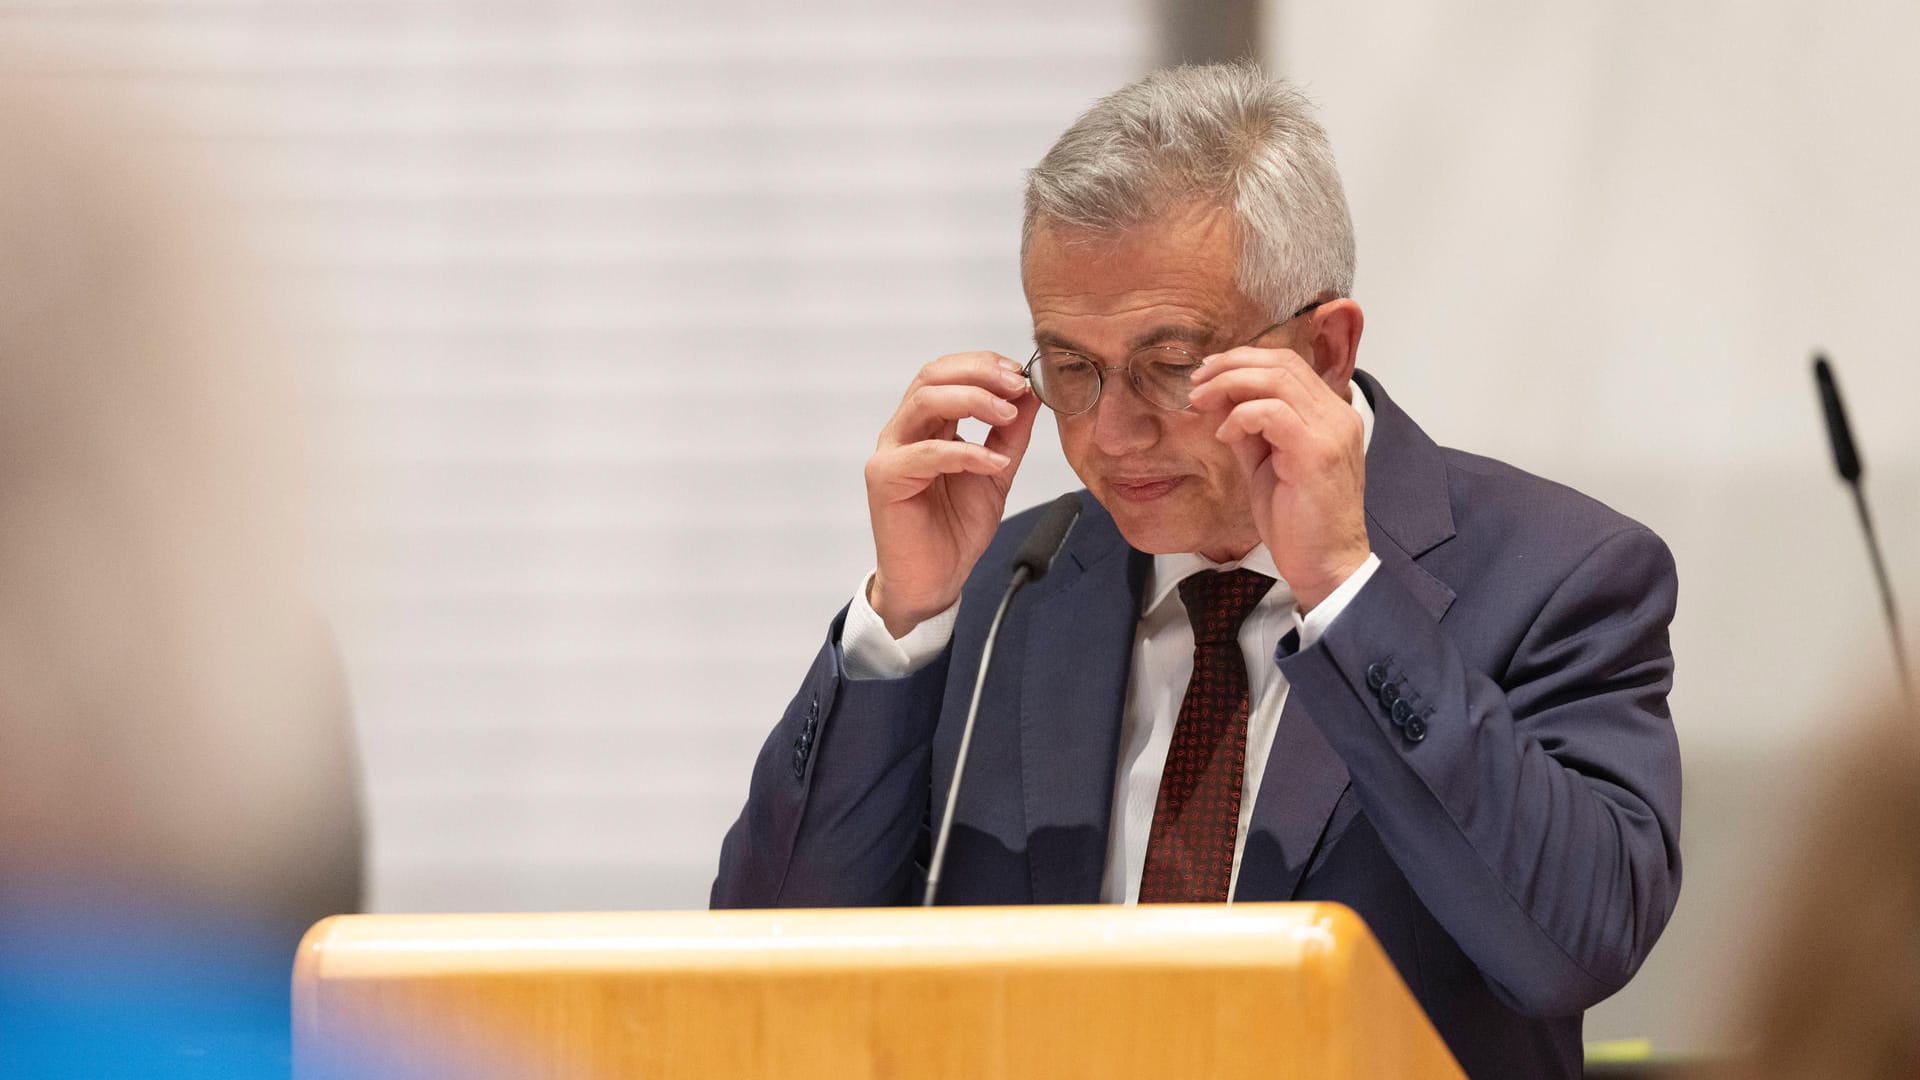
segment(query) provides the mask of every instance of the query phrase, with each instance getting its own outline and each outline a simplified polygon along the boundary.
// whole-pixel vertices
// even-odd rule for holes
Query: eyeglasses
[[[1125,371],[1134,389],[1149,403],[1174,412],[1189,409],[1194,375],[1201,366],[1202,357],[1177,345],[1154,345],[1135,350],[1122,366],[1106,366],[1080,352],[1042,347],[1035,352],[1023,372],[1041,402],[1060,415],[1077,415],[1091,410],[1100,398],[1108,372]],[[1290,316],[1263,329],[1247,340],[1251,343],[1329,301],[1325,299],[1313,301]]]

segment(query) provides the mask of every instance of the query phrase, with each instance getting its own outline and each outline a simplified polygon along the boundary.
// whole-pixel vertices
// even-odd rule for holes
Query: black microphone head
[[[1015,554],[1012,565],[1015,570],[1025,567],[1028,571],[1029,580],[1037,580],[1046,574],[1081,512],[1081,502],[1077,493],[1068,493],[1054,500],[1041,515],[1039,520]]]
[[[1813,362],[1814,373],[1832,445],[1838,471],[1845,482],[1854,484],[1858,482],[1864,471],[1852,437],[1847,417],[1831,367],[1823,354],[1816,353]]]

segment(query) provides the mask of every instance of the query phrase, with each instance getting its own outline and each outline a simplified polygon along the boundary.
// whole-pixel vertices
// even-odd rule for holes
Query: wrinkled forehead
[[[1036,230],[1023,261],[1023,284],[1033,319],[1036,343],[1109,352],[1156,341],[1182,341],[1201,346],[1263,314],[1241,290],[1237,273],[1237,245],[1231,215],[1216,211],[1185,213],[1110,233],[1048,225]]]

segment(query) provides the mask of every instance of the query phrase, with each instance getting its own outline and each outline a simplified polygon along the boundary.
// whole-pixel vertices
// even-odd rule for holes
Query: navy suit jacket
[[[1680,761],[1668,704],[1676,575],[1668,549],[1650,530],[1573,491],[1491,460],[1436,446],[1366,374],[1355,375],[1376,413],[1365,496],[1370,543],[1383,564],[1312,648],[1282,647],[1275,661],[1291,686],[1255,803],[1235,899],[1341,901],[1363,917],[1465,1070],[1475,1077],[1579,1076],[1582,1011],[1623,986],[1667,924],[1679,890]],[[1130,549],[1098,502],[1083,494],[1085,512],[1049,574],[1014,599],[990,669],[941,887],[944,904],[1098,903],[1130,659],[1150,557]],[[757,761],[746,806],[725,840],[711,900],[716,907],[871,906],[916,902],[989,622],[1034,511],[1006,522],[968,581],[951,645],[935,662],[901,680],[849,680],[841,664],[839,619]]]

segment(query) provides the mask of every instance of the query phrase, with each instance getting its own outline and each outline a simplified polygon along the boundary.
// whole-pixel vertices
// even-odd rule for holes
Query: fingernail
[[[1024,392],[1027,388],[1027,380],[1016,372],[1009,374],[1004,381],[1009,390],[1016,392]]]
[[[998,468],[1005,468],[1010,462],[1010,458],[1005,455],[989,451],[989,460]]]
[[[1012,419],[1018,416],[1018,409],[1010,403],[1003,401],[996,401],[995,413],[1005,419]]]
[[[1023,365],[1016,361],[1009,358],[1001,357],[998,361],[1001,367],[1013,373],[1019,373],[1022,369]]]

